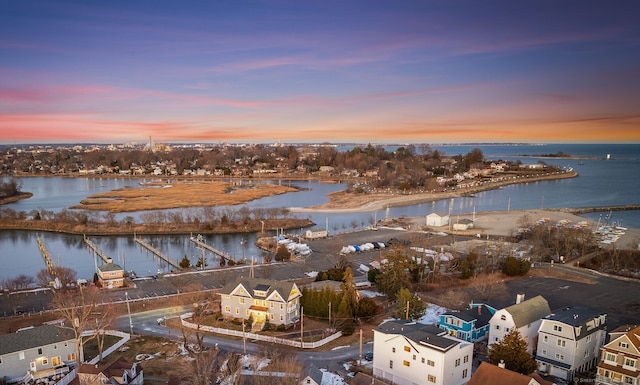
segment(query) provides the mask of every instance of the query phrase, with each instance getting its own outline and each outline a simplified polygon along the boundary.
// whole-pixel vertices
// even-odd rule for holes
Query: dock
[[[182,270],[182,269],[179,265],[172,261],[169,257],[165,255],[160,251],[154,248],[154,247],[149,244],[138,238],[134,235],[134,241],[141,245],[144,248],[151,252],[156,256],[167,263],[174,268],[178,270]]]
[[[104,262],[104,263],[108,263],[110,259],[107,255],[94,244],[89,238],[85,237],[84,236],[84,241],[92,252],[100,257]]]
[[[56,271],[50,255],[43,242],[39,236],[40,235],[36,234],[37,244],[38,242],[38,247],[40,251],[51,276],[54,277],[56,276]]]
[[[228,261],[234,261],[235,263],[233,256],[223,251],[217,249],[207,244],[203,241],[201,240],[201,236],[196,237],[192,236],[190,236],[190,240],[197,245],[215,254],[220,257],[220,258],[225,259]]]

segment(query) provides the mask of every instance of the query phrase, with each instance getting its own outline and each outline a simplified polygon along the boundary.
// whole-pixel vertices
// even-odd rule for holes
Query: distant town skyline
[[[132,2],[26,1],[4,3],[0,20],[0,144],[29,143],[125,143],[130,142],[187,143],[211,142],[250,143],[489,143],[512,142],[547,143],[640,143],[640,2],[624,0],[612,4],[599,1],[432,1],[308,1],[268,0],[221,2],[136,1]]]

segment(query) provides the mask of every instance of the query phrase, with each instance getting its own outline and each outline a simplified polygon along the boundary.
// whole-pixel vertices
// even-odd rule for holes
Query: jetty
[[[227,260],[227,262],[230,261],[234,261],[233,256],[223,251],[217,249],[212,246],[209,245],[204,242],[201,235],[196,236],[198,237],[190,236],[190,240],[197,245],[215,254],[221,258]]]
[[[55,267],[53,263],[50,255],[43,242],[39,236],[39,234],[36,234],[37,244],[38,242],[38,247],[40,251],[51,276],[55,277],[56,275]]]
[[[108,263],[110,259],[107,255],[94,244],[90,239],[85,236],[84,241],[94,254],[99,256],[104,262],[104,263]]]
[[[167,263],[174,268],[178,270],[182,270],[182,268],[159,250],[158,250],[146,242],[138,238],[134,235],[134,241],[141,245],[144,248],[151,252],[156,256]]]

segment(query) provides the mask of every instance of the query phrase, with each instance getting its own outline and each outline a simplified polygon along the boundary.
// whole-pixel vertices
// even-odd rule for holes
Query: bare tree
[[[302,375],[304,367],[298,360],[297,356],[293,348],[280,345],[268,345],[261,353],[262,358],[255,363],[253,368],[254,374],[252,378],[252,384],[263,385],[278,383],[280,385],[298,385],[302,379]],[[268,361],[268,365],[261,369],[255,365],[260,362]]]
[[[83,353],[82,348],[84,343],[97,337],[99,333],[105,329],[112,320],[111,309],[106,306],[99,306],[97,289],[83,289],[81,286],[77,292],[67,291],[58,291],[54,294],[53,303],[56,312],[64,318],[66,322],[62,327],[73,331],[75,338],[75,354],[76,364],[79,366],[83,358]],[[87,336],[83,336],[83,332],[93,329],[93,333]]]

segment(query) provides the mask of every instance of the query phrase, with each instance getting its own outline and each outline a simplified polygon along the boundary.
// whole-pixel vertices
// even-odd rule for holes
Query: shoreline
[[[386,209],[388,207],[398,207],[430,202],[446,199],[462,197],[466,195],[493,190],[508,185],[571,178],[576,177],[580,174],[574,171],[557,174],[526,178],[510,179],[493,182],[478,186],[458,189],[454,191],[446,192],[417,193],[404,195],[392,194],[378,194],[374,193],[370,194],[359,194],[347,193],[343,191],[329,195],[330,202],[320,205],[305,207],[288,207],[291,212],[303,213],[307,212],[330,213],[343,213],[377,211]]]

